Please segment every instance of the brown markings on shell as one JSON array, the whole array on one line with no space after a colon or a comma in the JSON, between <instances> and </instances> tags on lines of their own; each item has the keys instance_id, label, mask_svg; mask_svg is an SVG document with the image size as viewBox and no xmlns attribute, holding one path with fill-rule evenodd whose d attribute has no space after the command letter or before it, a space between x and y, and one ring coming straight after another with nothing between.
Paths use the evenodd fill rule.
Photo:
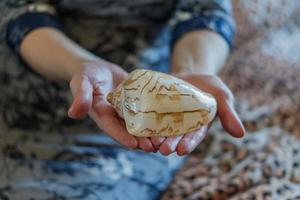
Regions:
<instances>
[{"instance_id":1,"label":"brown markings on shell","mask_svg":"<svg viewBox=\"0 0 300 200\"><path fill-rule=\"evenodd\" d=\"M142 133L147 131L150 132L150 135L157 135L158 133L156 131L149 128L146 128L140 132Z\"/></svg>"},{"instance_id":2,"label":"brown markings on shell","mask_svg":"<svg viewBox=\"0 0 300 200\"><path fill-rule=\"evenodd\" d=\"M118 106L116 107L115 108L118 114L119 113L121 112L121 110Z\"/></svg>"},{"instance_id":3,"label":"brown markings on shell","mask_svg":"<svg viewBox=\"0 0 300 200\"><path fill-rule=\"evenodd\" d=\"M129 123L128 125L127 123L128 129L130 129L134 128L135 124L134 126L134 123Z\"/></svg>"},{"instance_id":4,"label":"brown markings on shell","mask_svg":"<svg viewBox=\"0 0 300 200\"><path fill-rule=\"evenodd\" d=\"M179 123L183 123L184 115L189 111L185 111L183 112L164 113L156 113L156 120L158 124L162 123L163 118L169 115L173 118L174 123L179 124ZM207 121L207 117L209 112L203 109L201 109L194 112L200 112L200 113L204 120L198 121L194 126L187 128L189 129L185 131L186 133L197 129L198 128L204 125ZM173 132L173 129L172 130Z\"/></svg>"},{"instance_id":5,"label":"brown markings on shell","mask_svg":"<svg viewBox=\"0 0 300 200\"><path fill-rule=\"evenodd\" d=\"M204 115L202 115L203 123L205 123L205 125L208 121L208 112Z\"/></svg>"},{"instance_id":6,"label":"brown markings on shell","mask_svg":"<svg viewBox=\"0 0 300 200\"><path fill-rule=\"evenodd\" d=\"M121 92L123 92L119 89L117 89L113 92L110 92L107 96L106 98L109 103L116 109L117 113L119 113L120 116L121 111L120 107L117 105L119 105L121 100L120 101Z\"/></svg>"},{"instance_id":7,"label":"brown markings on shell","mask_svg":"<svg viewBox=\"0 0 300 200\"><path fill-rule=\"evenodd\" d=\"M173 132L173 128L170 126L168 129L168 133L172 133Z\"/></svg>"},{"instance_id":8,"label":"brown markings on shell","mask_svg":"<svg viewBox=\"0 0 300 200\"><path fill-rule=\"evenodd\" d=\"M169 97L171 101L180 101L181 99L181 95L170 95Z\"/></svg>"},{"instance_id":9,"label":"brown markings on shell","mask_svg":"<svg viewBox=\"0 0 300 200\"><path fill-rule=\"evenodd\" d=\"M203 123L200 121L199 121L193 126L189 127L186 131L186 133L190 132L194 130L195 130L201 126L203 126Z\"/></svg>"},{"instance_id":10,"label":"brown markings on shell","mask_svg":"<svg viewBox=\"0 0 300 200\"><path fill-rule=\"evenodd\" d=\"M203 110L201 113L202 118L204 123L206 124L209 120L209 117L208 119L210 112L211 114L211 109L207 110Z\"/></svg>"},{"instance_id":11,"label":"brown markings on shell","mask_svg":"<svg viewBox=\"0 0 300 200\"><path fill-rule=\"evenodd\" d=\"M166 89L167 91L178 92L178 90L177 90L175 85L173 84L168 87L164 85L161 85L158 90L159 93L162 89Z\"/></svg>"},{"instance_id":12,"label":"brown markings on shell","mask_svg":"<svg viewBox=\"0 0 300 200\"><path fill-rule=\"evenodd\" d=\"M208 120L208 114L211 112L203 109L201 112L200 110L200 112L202 119L202 120L197 122L194 126L189 127L186 131L187 133L197 129L198 128L204 125L205 124L207 124Z\"/></svg>"},{"instance_id":13,"label":"brown markings on shell","mask_svg":"<svg viewBox=\"0 0 300 200\"><path fill-rule=\"evenodd\" d=\"M139 113L132 110L127 106L124 107L128 110L128 113L132 116L134 116L138 114Z\"/></svg>"},{"instance_id":14,"label":"brown markings on shell","mask_svg":"<svg viewBox=\"0 0 300 200\"><path fill-rule=\"evenodd\" d=\"M135 82L141 78L142 77L150 71L146 71L137 77L133 79L128 79L124 82L124 86L127 86Z\"/></svg>"},{"instance_id":15,"label":"brown markings on shell","mask_svg":"<svg viewBox=\"0 0 300 200\"><path fill-rule=\"evenodd\" d=\"M171 113L157 113L156 112L155 117L157 124L161 124L163 120L166 116L169 116L173 118L173 122L177 124L181 124L183 123L184 115L186 113L182 112L173 112Z\"/></svg>"},{"instance_id":16,"label":"brown markings on shell","mask_svg":"<svg viewBox=\"0 0 300 200\"><path fill-rule=\"evenodd\" d=\"M168 130L169 126L169 124L165 127L161 128L158 132L158 133L162 133L167 130Z\"/></svg>"},{"instance_id":17,"label":"brown markings on shell","mask_svg":"<svg viewBox=\"0 0 300 200\"><path fill-rule=\"evenodd\" d=\"M151 76L151 77L143 87L140 93L141 95L142 93L147 86L148 85L149 85L151 81L154 77L155 76Z\"/></svg>"},{"instance_id":18,"label":"brown markings on shell","mask_svg":"<svg viewBox=\"0 0 300 200\"><path fill-rule=\"evenodd\" d=\"M126 97L126 101L134 102L135 101L140 101L140 98L138 97L133 98L131 97Z\"/></svg>"},{"instance_id":19,"label":"brown markings on shell","mask_svg":"<svg viewBox=\"0 0 300 200\"><path fill-rule=\"evenodd\" d=\"M150 132L151 137L152 136L155 136L160 135L167 130L169 130L170 127L172 130L171 132L169 131L168 133L172 135L176 135L180 133L181 132L177 129L178 130L174 131L173 130L170 126L169 128L164 127L163 130L163 131L158 130L160 131L158 131L147 128L142 131L141 132L141 133L146 131Z\"/></svg>"},{"instance_id":20,"label":"brown markings on shell","mask_svg":"<svg viewBox=\"0 0 300 200\"><path fill-rule=\"evenodd\" d=\"M180 95L175 95L161 94L157 93L159 94L156 94L155 98L158 102L166 98L168 98L172 101L180 101L181 97Z\"/></svg>"},{"instance_id":21,"label":"brown markings on shell","mask_svg":"<svg viewBox=\"0 0 300 200\"><path fill-rule=\"evenodd\" d=\"M171 135L178 135L180 132L180 130L176 129L178 130L173 131L173 134Z\"/></svg>"},{"instance_id":22,"label":"brown markings on shell","mask_svg":"<svg viewBox=\"0 0 300 200\"><path fill-rule=\"evenodd\" d=\"M156 99L158 103L166 97L166 95L164 94L156 94L155 96L155 100Z\"/></svg>"},{"instance_id":23,"label":"brown markings on shell","mask_svg":"<svg viewBox=\"0 0 300 200\"><path fill-rule=\"evenodd\" d=\"M120 95L121 97L121 90L117 90L113 92L111 92L109 93L106 98L108 102L112 104L113 106L115 103L115 101L119 101Z\"/></svg>"},{"instance_id":24,"label":"brown markings on shell","mask_svg":"<svg viewBox=\"0 0 300 200\"><path fill-rule=\"evenodd\" d=\"M160 79L163 77L158 77L153 87L149 90L148 91L149 93L154 91L156 88L159 82L159 78Z\"/></svg>"},{"instance_id":25,"label":"brown markings on shell","mask_svg":"<svg viewBox=\"0 0 300 200\"><path fill-rule=\"evenodd\" d=\"M136 112L132 110L128 107L126 107L130 115L134 116L138 114L140 112L145 114L150 113L154 113L157 124L161 124L163 120L166 116L170 116L173 118L173 122L177 124L182 123L183 123L185 113L191 113L200 112L201 116L203 116L203 118L207 117L209 111L202 109L195 110L191 111L173 112L159 113L156 111L150 111L142 112L140 111ZM194 129L203 125L204 123L205 122L198 121L196 125L191 127L186 131L189 132Z\"/></svg>"},{"instance_id":26,"label":"brown markings on shell","mask_svg":"<svg viewBox=\"0 0 300 200\"><path fill-rule=\"evenodd\" d=\"M168 133L172 133L175 135L177 133L179 133L179 130L177 130L176 129L175 134L173 133L173 129L169 124L165 127L163 127L158 131L148 128L146 128L140 132L142 133L147 131L150 132L151 137L152 136L159 135L166 131L168 131Z\"/></svg>"},{"instance_id":27,"label":"brown markings on shell","mask_svg":"<svg viewBox=\"0 0 300 200\"><path fill-rule=\"evenodd\" d=\"M161 85L159 89L158 90L159 91L160 91L164 88L168 91L177 91L176 86L177 84L177 86L181 84L178 83L176 83L172 84L170 87L164 86L166 85ZM168 78L166 78L166 74L165 76L161 75L157 78L157 79L153 87L149 90L148 91L148 92L152 92L156 89L157 89L157 85L158 85L160 79L171 79L170 78L171 77L167 76Z\"/></svg>"},{"instance_id":28,"label":"brown markings on shell","mask_svg":"<svg viewBox=\"0 0 300 200\"><path fill-rule=\"evenodd\" d=\"M157 101L160 101L161 99L168 98L172 101L180 101L182 96L194 96L190 94L179 94L181 93L177 94L165 94L157 93L155 97Z\"/></svg>"},{"instance_id":29,"label":"brown markings on shell","mask_svg":"<svg viewBox=\"0 0 300 200\"><path fill-rule=\"evenodd\" d=\"M173 112L159 113L158 112L153 110L154 111L135 111L131 110L128 106L125 106L127 110L133 114L133 115L137 115L139 113L143 113L147 114L150 113L154 113L156 115L164 115L162 116L170 115L174 115L174 116L183 114L190 113L200 112L201 115L206 115L210 112L204 109L200 109L188 111Z\"/></svg>"},{"instance_id":30,"label":"brown markings on shell","mask_svg":"<svg viewBox=\"0 0 300 200\"><path fill-rule=\"evenodd\" d=\"M159 76L165 79L172 79L173 77L169 75L163 73L159 73Z\"/></svg>"},{"instance_id":31,"label":"brown markings on shell","mask_svg":"<svg viewBox=\"0 0 300 200\"><path fill-rule=\"evenodd\" d=\"M107 98L106 98L109 103L112 104L113 104L113 96L114 96L113 92L110 92L107 96Z\"/></svg>"},{"instance_id":32,"label":"brown markings on shell","mask_svg":"<svg viewBox=\"0 0 300 200\"><path fill-rule=\"evenodd\" d=\"M124 86L124 90L131 91L135 91L139 89L141 85L136 86L138 87L130 88L125 88Z\"/></svg>"},{"instance_id":33,"label":"brown markings on shell","mask_svg":"<svg viewBox=\"0 0 300 200\"><path fill-rule=\"evenodd\" d=\"M186 113L182 112L176 112L170 115L172 116L174 122L177 123L183 123L184 115Z\"/></svg>"}]
</instances>

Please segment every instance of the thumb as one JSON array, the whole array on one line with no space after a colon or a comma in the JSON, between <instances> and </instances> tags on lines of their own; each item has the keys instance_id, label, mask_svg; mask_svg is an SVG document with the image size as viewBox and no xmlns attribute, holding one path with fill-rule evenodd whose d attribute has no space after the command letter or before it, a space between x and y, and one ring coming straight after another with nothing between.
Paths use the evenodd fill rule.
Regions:
<instances>
[{"instance_id":1,"label":"thumb","mask_svg":"<svg viewBox=\"0 0 300 200\"><path fill-rule=\"evenodd\" d=\"M70 83L71 91L73 95L73 101L69 109L68 113L68 117L76 119L84 117L88 112L92 106L93 96L93 87L89 79L85 76L80 76L82 77L77 76L72 79Z\"/></svg>"},{"instance_id":2,"label":"thumb","mask_svg":"<svg viewBox=\"0 0 300 200\"><path fill-rule=\"evenodd\" d=\"M225 100L218 102L219 111L218 112L222 125L227 132L231 135L238 138L243 137L245 134L245 129L234 108L233 103L232 103Z\"/></svg>"}]
</instances>

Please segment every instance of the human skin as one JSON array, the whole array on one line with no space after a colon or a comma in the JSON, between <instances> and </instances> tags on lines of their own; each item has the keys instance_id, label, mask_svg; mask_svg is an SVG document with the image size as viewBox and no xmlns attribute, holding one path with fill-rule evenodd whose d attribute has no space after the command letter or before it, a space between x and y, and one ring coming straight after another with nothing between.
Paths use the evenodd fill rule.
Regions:
<instances>
[{"instance_id":1,"label":"human skin","mask_svg":"<svg viewBox=\"0 0 300 200\"><path fill-rule=\"evenodd\" d=\"M24 39L21 44L20 52L23 59L38 73L50 79L68 81L73 95L73 101L67 114L72 118L77 119L89 115L99 128L118 142L126 147L133 149L141 149L147 152L154 152L159 151L164 155L168 155L176 151L178 155L185 155L193 151L196 146L201 143L207 132L208 126L203 127L197 131L180 136L170 137L162 137L140 138L130 135L127 131L122 120L118 117L114 109L106 100L107 93L117 86L120 82L126 78L127 74L121 67L100 58L86 50L67 37L64 33L59 30L52 28L39 28L29 33ZM201 89L214 95L218 104L218 115L225 130L231 135L235 137L242 137L245 133L244 128L237 115L233 105L234 101L233 96L228 88L217 75L226 60L229 50L228 46L224 39L214 32L203 30L186 33L184 36L177 41L174 47L171 59L172 74L192 84Z\"/></svg>"}]
</instances>

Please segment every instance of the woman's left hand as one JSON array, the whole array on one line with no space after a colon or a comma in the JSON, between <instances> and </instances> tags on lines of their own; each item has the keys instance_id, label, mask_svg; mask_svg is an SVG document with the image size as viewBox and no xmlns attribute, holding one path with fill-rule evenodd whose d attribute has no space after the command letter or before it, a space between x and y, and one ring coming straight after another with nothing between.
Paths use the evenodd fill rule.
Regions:
<instances>
[{"instance_id":1,"label":"woman's left hand","mask_svg":"<svg viewBox=\"0 0 300 200\"><path fill-rule=\"evenodd\" d=\"M227 86L223 82L219 77L210 75L199 75L188 73L180 73L178 74L174 74L175 76L188 82L197 87L201 90L208 93L212 94L216 98L217 104L217 114L221 121L223 128L232 136L237 138L241 137L245 134L245 130L234 108L234 98L231 92ZM178 155L184 155L192 152L196 147L204 138L209 128L210 124L205 126L204 126L198 130L184 135L162 138L164 137L155 137L151 138L153 145L164 155L168 155L176 151Z\"/></svg>"}]
</instances>

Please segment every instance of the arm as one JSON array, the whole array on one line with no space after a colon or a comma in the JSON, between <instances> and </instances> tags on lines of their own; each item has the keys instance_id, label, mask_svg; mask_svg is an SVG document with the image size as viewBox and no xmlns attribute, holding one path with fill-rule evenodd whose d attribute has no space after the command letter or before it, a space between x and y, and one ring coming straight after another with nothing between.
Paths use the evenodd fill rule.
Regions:
<instances>
[{"instance_id":1,"label":"arm","mask_svg":"<svg viewBox=\"0 0 300 200\"><path fill-rule=\"evenodd\" d=\"M222 37L214 32L207 30L199 30L187 34L182 38L178 41L174 47L172 56L171 60L172 72L175 73L188 72L192 73L201 74L217 75L219 71L223 66L226 60L229 53L229 48L227 44Z\"/></svg>"},{"instance_id":2,"label":"arm","mask_svg":"<svg viewBox=\"0 0 300 200\"><path fill-rule=\"evenodd\" d=\"M172 20L173 25L172 42L173 51L171 64L173 72L188 72L202 74L207 74L216 75L225 62L232 46L235 33L235 22L233 16L231 4L230 0L200 0L196 1L181 1L175 14Z\"/></svg>"},{"instance_id":3,"label":"arm","mask_svg":"<svg viewBox=\"0 0 300 200\"><path fill-rule=\"evenodd\" d=\"M112 107L105 99L106 94L122 81L128 74L118 66L99 58L81 47L71 40L60 30L57 19L54 15L42 12L25 12L11 20L8 25L6 35L7 41L11 48L25 60L33 70L48 78L65 80L70 82L71 91L73 95L73 102L69 110L69 116L73 118L80 118L88 114L102 130L124 146L131 148L137 148L137 139L128 133Z\"/></svg>"},{"instance_id":4,"label":"arm","mask_svg":"<svg viewBox=\"0 0 300 200\"><path fill-rule=\"evenodd\" d=\"M70 79L71 74L74 70L78 69L80 64L85 61L95 60L96 57L73 42L65 36L61 30L62 26L60 21L56 14L56 11L52 5L48 4L42 4L36 3L30 4L23 0L16 0L14 3L4 2L6 13L7 16L2 24L6 27L1 31L6 32L6 40L8 44L15 53L19 55L37 72L51 79L62 79L66 80Z\"/></svg>"},{"instance_id":5,"label":"arm","mask_svg":"<svg viewBox=\"0 0 300 200\"><path fill-rule=\"evenodd\" d=\"M45 27L46 28L40 28L33 31L24 38L21 44L20 49L20 54L23 59L27 62L32 69L44 76L50 79L60 79L70 81L75 73L80 70L83 64L89 62L99 60L96 56L84 49L69 39L64 33L57 29Z\"/></svg>"}]
</instances>

